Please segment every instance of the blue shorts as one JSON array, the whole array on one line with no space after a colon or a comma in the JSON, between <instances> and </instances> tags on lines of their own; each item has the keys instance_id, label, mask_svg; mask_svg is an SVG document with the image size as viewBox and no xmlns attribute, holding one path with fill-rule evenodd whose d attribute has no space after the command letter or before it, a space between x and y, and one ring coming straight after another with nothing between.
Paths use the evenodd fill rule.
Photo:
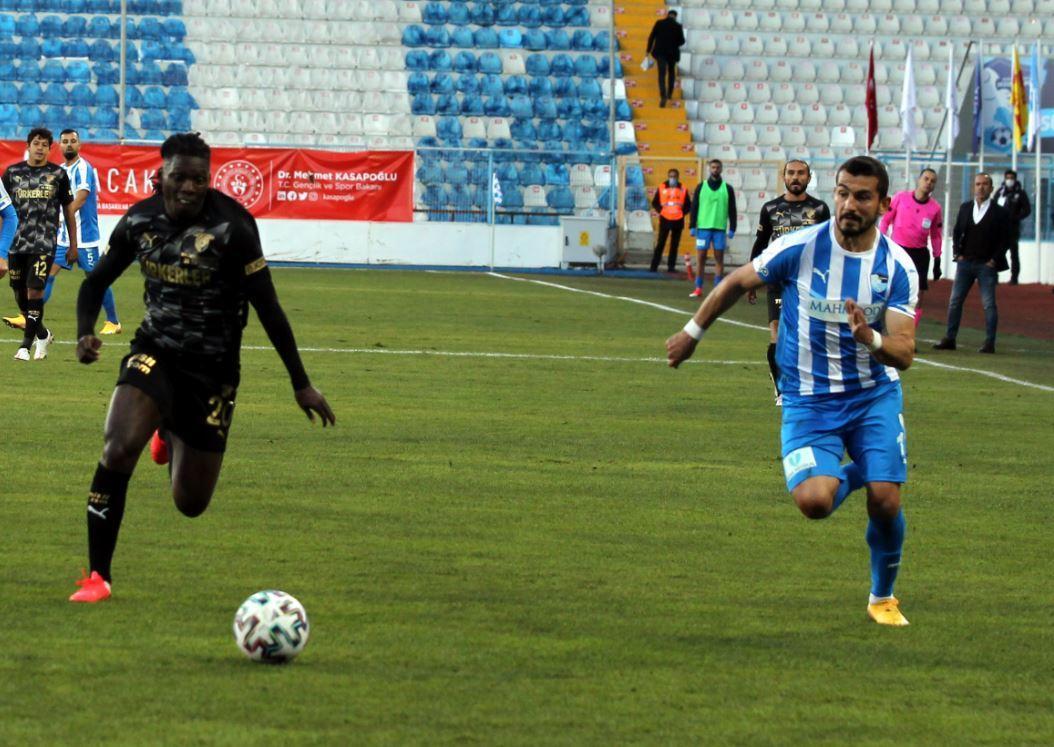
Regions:
<instances>
[{"instance_id":1,"label":"blue shorts","mask_svg":"<svg viewBox=\"0 0 1054 747\"><path fill-rule=\"evenodd\" d=\"M906 432L903 416L903 397L899 380L882 384L870 389L844 394L815 397L783 397L781 436L783 463L787 487L791 490L808 478L820 475L838 477L845 452L860 469L865 482L889 482L904 484L907 474Z\"/></svg>"},{"instance_id":2,"label":"blue shorts","mask_svg":"<svg viewBox=\"0 0 1054 747\"><path fill-rule=\"evenodd\" d=\"M698 251L705 251L710 248L711 242L714 251L724 251L726 248L726 233L724 230L712 229L697 229L697 236L696 247Z\"/></svg>"},{"instance_id":3,"label":"blue shorts","mask_svg":"<svg viewBox=\"0 0 1054 747\"><path fill-rule=\"evenodd\" d=\"M92 271L99 260L100 254L99 247L80 247L78 255L78 266L87 273ZM71 270L72 266L66 262L66 255L69 248L68 246L59 245L56 250L54 265L66 270Z\"/></svg>"}]
</instances>

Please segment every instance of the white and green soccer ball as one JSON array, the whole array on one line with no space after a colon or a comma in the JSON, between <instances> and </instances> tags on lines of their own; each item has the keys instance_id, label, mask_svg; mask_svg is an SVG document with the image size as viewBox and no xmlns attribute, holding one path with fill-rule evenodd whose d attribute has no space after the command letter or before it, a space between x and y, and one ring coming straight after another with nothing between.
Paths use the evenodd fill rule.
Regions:
<instances>
[{"instance_id":1,"label":"white and green soccer ball","mask_svg":"<svg viewBox=\"0 0 1054 747\"><path fill-rule=\"evenodd\" d=\"M234 618L233 629L236 644L243 653L254 661L266 663L286 663L296 657L306 646L309 634L309 624L307 614L302 604L292 596L279 590L264 590L252 594L239 608Z\"/></svg>"}]
</instances>

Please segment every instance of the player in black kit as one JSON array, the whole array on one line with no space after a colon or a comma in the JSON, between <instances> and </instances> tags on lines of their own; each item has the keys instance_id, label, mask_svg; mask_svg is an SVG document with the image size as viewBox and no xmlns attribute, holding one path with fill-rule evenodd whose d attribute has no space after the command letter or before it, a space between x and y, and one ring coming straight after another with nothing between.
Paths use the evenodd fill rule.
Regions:
<instances>
[{"instance_id":1,"label":"player in black kit","mask_svg":"<svg viewBox=\"0 0 1054 747\"><path fill-rule=\"evenodd\" d=\"M77 358L87 365L97 360L102 342L93 332L105 290L137 259L145 279L145 317L134 338L129 355L124 358L106 419L103 452L90 489L87 512L91 574L80 580L71 601L97 602L110 597L111 562L123 513L128 482L143 448L159 428L171 453L170 474L174 503L183 514L194 518L207 508L219 476L239 382L241 337L251 303L290 376L296 401L312 421L316 412L324 425L336 423L334 415L322 394L312 387L302 364L292 331L277 298L253 217L234 200L210 187L210 148L196 133L171 135L161 147L160 193L133 206L113 230L108 251L82 284L77 303L78 333Z\"/></svg>"},{"instance_id":2,"label":"player in black kit","mask_svg":"<svg viewBox=\"0 0 1054 747\"><path fill-rule=\"evenodd\" d=\"M826 203L810 195L806 191L812 175L808 164L800 160L791 160L784 165L783 176L786 190L784 194L764 204L760 213L759 224L751 254L751 261L760 255L773 240L799 229L829 220L830 212ZM772 379L775 389L775 399L777 407L782 404L779 382L780 373L775 354L780 315L781 293L779 287L769 285L767 291L770 340L767 355ZM756 303L756 291L749 291L748 298L750 303Z\"/></svg>"},{"instance_id":3,"label":"player in black kit","mask_svg":"<svg viewBox=\"0 0 1054 747\"><path fill-rule=\"evenodd\" d=\"M30 361L30 346L34 348L32 359L45 359L53 336L44 324L44 290L55 256L61 210L72 232L67 261L77 262L76 229L76 213L71 207L73 200L68 176L62 167L47 160L53 141L52 133L44 128L35 128L27 136L28 159L10 166L4 173L3 182L18 216L18 228L9 252L10 283L19 309L24 320L24 334L22 342L14 357L23 361ZM4 318L10 326L17 326L16 318Z\"/></svg>"}]
</instances>

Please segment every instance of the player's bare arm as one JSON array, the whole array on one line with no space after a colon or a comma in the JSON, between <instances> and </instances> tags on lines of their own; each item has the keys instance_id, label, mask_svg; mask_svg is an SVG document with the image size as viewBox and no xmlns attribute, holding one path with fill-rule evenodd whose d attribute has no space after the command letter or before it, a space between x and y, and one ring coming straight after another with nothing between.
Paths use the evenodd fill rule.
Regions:
<instances>
[{"instance_id":1,"label":"player's bare arm","mask_svg":"<svg viewBox=\"0 0 1054 747\"><path fill-rule=\"evenodd\" d=\"M719 317L733 306L743 294L759 288L765 284L751 263L742 266L729 275L707 296L692 319L704 332ZM669 367L676 368L693 354L698 341L683 330L670 337L666 343L668 362Z\"/></svg>"},{"instance_id":2,"label":"player's bare arm","mask_svg":"<svg viewBox=\"0 0 1054 747\"><path fill-rule=\"evenodd\" d=\"M870 348L880 339L880 347L871 350L871 354L878 362L903 370L909 368L913 361L915 349L915 328L913 318L901 313L887 310L885 317L886 334L879 335L867 324L863 310L851 299L846 301L845 307L854 339Z\"/></svg>"},{"instance_id":3,"label":"player's bare arm","mask_svg":"<svg viewBox=\"0 0 1054 747\"><path fill-rule=\"evenodd\" d=\"M77 264L79 251L77 244L77 225L76 210L74 207L76 200L63 207L69 238L69 248L67 252L66 259L67 263L72 264Z\"/></svg>"},{"instance_id":4,"label":"player's bare arm","mask_svg":"<svg viewBox=\"0 0 1054 747\"><path fill-rule=\"evenodd\" d=\"M130 265L136 258L135 252L128 240L123 218L111 235L108 251L102 255L94 270L86 275L78 293L77 312L78 340L76 350L77 360L84 364L91 364L99 359L102 342L95 334L94 330L105 292ZM71 250L76 240L74 224L70 233Z\"/></svg>"}]
</instances>

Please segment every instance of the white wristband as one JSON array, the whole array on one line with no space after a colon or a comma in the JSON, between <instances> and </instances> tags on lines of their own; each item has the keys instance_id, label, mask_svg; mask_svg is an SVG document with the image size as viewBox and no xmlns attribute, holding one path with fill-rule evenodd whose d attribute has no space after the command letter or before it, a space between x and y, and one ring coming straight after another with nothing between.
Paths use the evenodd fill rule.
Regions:
<instances>
[{"instance_id":1,"label":"white wristband","mask_svg":"<svg viewBox=\"0 0 1054 747\"><path fill-rule=\"evenodd\" d=\"M694 317L689 319L683 329L684 332L697 341L701 340L705 332L703 328L695 322Z\"/></svg>"},{"instance_id":2,"label":"white wristband","mask_svg":"<svg viewBox=\"0 0 1054 747\"><path fill-rule=\"evenodd\" d=\"M881 349L883 344L883 340L881 334L877 331L873 331L873 339L871 343L867 344L869 351L873 353Z\"/></svg>"}]
</instances>

